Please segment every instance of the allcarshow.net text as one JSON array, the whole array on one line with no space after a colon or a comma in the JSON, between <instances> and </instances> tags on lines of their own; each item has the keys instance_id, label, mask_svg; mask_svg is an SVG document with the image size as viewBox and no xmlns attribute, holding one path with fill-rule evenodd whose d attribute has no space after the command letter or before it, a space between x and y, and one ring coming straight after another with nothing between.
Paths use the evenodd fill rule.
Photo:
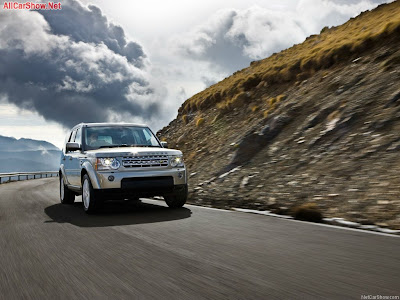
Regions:
<instances>
[{"instance_id":1,"label":"allcarshow.net text","mask_svg":"<svg viewBox=\"0 0 400 300\"><path fill-rule=\"evenodd\" d=\"M17 2L13 2L9 1L11 2L4 2L3 7L4 10L60 10L62 9L61 4L61 2L56 3L54 2L41 3L27 2L23 3Z\"/></svg>"}]
</instances>

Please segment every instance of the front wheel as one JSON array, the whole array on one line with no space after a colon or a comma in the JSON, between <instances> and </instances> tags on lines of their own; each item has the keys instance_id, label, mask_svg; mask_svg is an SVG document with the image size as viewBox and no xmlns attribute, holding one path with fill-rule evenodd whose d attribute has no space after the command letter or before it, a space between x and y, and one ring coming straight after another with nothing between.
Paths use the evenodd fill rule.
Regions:
<instances>
[{"instance_id":1,"label":"front wheel","mask_svg":"<svg viewBox=\"0 0 400 300\"><path fill-rule=\"evenodd\" d=\"M62 174L60 174L60 200L62 204L73 204L75 199L75 194L70 190L68 188L65 183L64 178Z\"/></svg>"},{"instance_id":2,"label":"front wheel","mask_svg":"<svg viewBox=\"0 0 400 300\"><path fill-rule=\"evenodd\" d=\"M186 185L175 191L173 195L169 196L164 196L165 201L167 205L171 208L179 208L183 206L186 203L188 195L188 190L187 185Z\"/></svg>"},{"instance_id":3,"label":"front wheel","mask_svg":"<svg viewBox=\"0 0 400 300\"><path fill-rule=\"evenodd\" d=\"M84 209L85 212L89 214L94 212L99 208L100 204L100 200L95 197L92 184L89 177L86 173L83 177L82 182L82 197Z\"/></svg>"}]
</instances>

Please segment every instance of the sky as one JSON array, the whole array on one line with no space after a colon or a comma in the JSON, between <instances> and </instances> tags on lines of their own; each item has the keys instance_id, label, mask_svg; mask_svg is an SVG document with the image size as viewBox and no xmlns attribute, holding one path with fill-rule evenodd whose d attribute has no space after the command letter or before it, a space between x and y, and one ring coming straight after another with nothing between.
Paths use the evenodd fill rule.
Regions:
<instances>
[{"instance_id":1,"label":"sky","mask_svg":"<svg viewBox=\"0 0 400 300\"><path fill-rule=\"evenodd\" d=\"M68 129L81 122L134 122L148 124L155 131L165 126L176 117L178 108L186 99L237 71L248 66L251 61L261 59L301 42L309 35L319 33L323 27L340 25L361 12L388 1L374 0L283 0L279 1L269 0L204 0L200 2L178 0L162 1L157 0L139 1L115 0L61 0L62 10L4 10L4 1L0 1L0 135L46 140L61 148Z\"/></svg>"}]
</instances>

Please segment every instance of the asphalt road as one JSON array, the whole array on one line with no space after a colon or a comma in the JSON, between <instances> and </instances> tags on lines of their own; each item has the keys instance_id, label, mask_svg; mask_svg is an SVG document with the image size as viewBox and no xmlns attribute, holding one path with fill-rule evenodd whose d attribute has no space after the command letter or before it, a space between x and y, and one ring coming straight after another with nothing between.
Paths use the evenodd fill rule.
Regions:
<instances>
[{"instance_id":1,"label":"asphalt road","mask_svg":"<svg viewBox=\"0 0 400 300\"><path fill-rule=\"evenodd\" d=\"M361 299L361 295L400 295L400 238L342 229L257 215L189 206L176 210L169 210L162 201L144 200L138 204L119 202L107 204L104 210L96 215L85 215L79 197L73 206L60 205L58 198L58 180L53 178L10 183L0 185L0 299L7 299L357 299Z\"/></svg>"}]
</instances>

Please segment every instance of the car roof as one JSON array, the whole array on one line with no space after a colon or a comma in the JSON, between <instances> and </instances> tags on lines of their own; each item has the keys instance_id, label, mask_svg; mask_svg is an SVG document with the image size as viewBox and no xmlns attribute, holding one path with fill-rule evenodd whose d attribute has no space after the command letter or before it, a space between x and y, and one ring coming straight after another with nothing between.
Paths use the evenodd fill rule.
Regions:
<instances>
[{"instance_id":1,"label":"car roof","mask_svg":"<svg viewBox=\"0 0 400 300\"><path fill-rule=\"evenodd\" d=\"M144 127L148 127L148 126L144 124L134 123L111 123L105 122L103 123L81 123L74 126L73 129L77 128L78 127L94 127L111 126L109 127L116 126L131 126Z\"/></svg>"}]
</instances>

